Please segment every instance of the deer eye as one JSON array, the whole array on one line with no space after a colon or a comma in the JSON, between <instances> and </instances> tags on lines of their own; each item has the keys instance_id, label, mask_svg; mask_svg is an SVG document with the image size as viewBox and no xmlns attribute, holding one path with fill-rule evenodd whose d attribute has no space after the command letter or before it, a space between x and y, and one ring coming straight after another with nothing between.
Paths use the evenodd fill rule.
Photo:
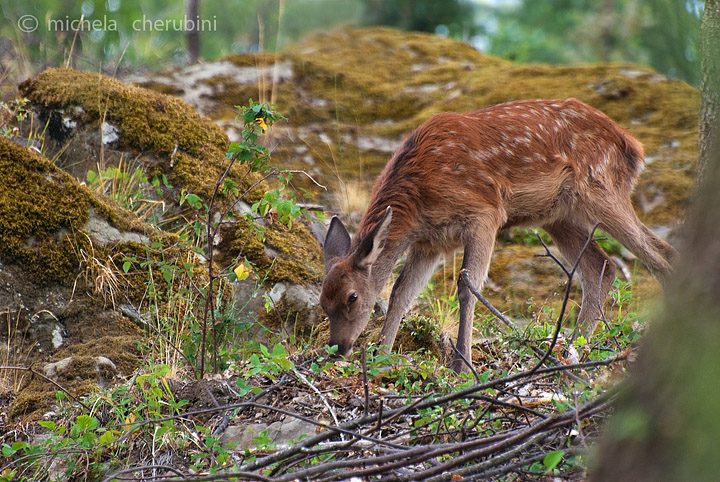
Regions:
<instances>
[{"instance_id":1,"label":"deer eye","mask_svg":"<svg viewBox=\"0 0 720 482\"><path fill-rule=\"evenodd\" d=\"M358 296L358 294L357 293L353 293L349 295L348 300L349 303L353 303L357 300Z\"/></svg>"}]
</instances>

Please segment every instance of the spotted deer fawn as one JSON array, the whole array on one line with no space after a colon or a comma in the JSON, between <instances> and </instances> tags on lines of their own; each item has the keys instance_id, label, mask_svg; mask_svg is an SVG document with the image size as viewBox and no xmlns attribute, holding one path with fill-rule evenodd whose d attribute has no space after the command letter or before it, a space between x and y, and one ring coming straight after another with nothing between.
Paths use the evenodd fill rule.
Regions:
<instances>
[{"instance_id":1,"label":"spotted deer fawn","mask_svg":"<svg viewBox=\"0 0 720 482\"><path fill-rule=\"evenodd\" d=\"M412 132L385 167L374 185L371 200L353 239L337 216L332 219L324 245L325 273L320 302L330 320L330 345L337 345L340 355L347 355L367 323L378 296L399 257L407 251L405 264L393 287L379 343L392 347L402 318L431 275L441 254L464 248L463 265L475 286L480 287L485 279L498 229L526 225L543 227L566 260L574 264L591 232L589 228L597 224L632 252L660 279L669 273L676 250L653 233L635 217L630 198L634 183L644 165L642 145L628 132L599 111L573 98L561 101L531 100L510 102L467 113L439 113ZM582 301L576 324L585 335L593 332L615 276L616 266L595 242L589 244L578 264L582 289ZM458 282L460 314L456 353L451 366L456 370L464 370L463 357L469 361L475 298L461 278Z\"/></svg>"}]
</instances>

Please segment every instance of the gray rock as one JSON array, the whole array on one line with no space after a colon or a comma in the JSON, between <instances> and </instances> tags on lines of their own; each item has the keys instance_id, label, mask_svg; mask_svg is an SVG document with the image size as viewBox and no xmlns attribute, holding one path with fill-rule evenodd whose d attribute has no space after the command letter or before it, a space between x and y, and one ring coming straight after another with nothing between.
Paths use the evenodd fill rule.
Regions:
<instances>
[{"instance_id":1,"label":"gray rock","mask_svg":"<svg viewBox=\"0 0 720 482\"><path fill-rule=\"evenodd\" d=\"M293 284L286 287L280 299L280 303L276 303L276 308L279 312L281 317L286 321L286 328L290 333L311 329L318 323L322 315L319 308L320 288L318 285L309 285Z\"/></svg>"},{"instance_id":2,"label":"gray rock","mask_svg":"<svg viewBox=\"0 0 720 482\"><path fill-rule=\"evenodd\" d=\"M298 441L305 436L313 436L316 432L316 425L293 417L285 417L284 421L277 421L270 424L262 423L257 423L228 427L225 432L221 435L220 440L223 443L232 443L238 449L251 449L256 447L255 440L265 432L267 433L263 437L269 439L271 444L278 446L286 446Z\"/></svg>"},{"instance_id":3,"label":"gray rock","mask_svg":"<svg viewBox=\"0 0 720 482\"><path fill-rule=\"evenodd\" d=\"M98 216L92 208L90 210L90 218L84 227L95 241L104 246L112 243L125 242L135 242L141 244L150 244L150 239L146 236L138 233L130 232L122 232L108 223L108 221Z\"/></svg>"}]
</instances>

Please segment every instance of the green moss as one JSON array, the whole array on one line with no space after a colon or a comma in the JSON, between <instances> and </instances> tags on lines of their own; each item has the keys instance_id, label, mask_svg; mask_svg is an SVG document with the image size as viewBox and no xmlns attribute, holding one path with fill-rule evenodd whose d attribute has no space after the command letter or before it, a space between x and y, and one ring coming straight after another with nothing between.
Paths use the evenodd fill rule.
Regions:
<instances>
[{"instance_id":1,"label":"green moss","mask_svg":"<svg viewBox=\"0 0 720 482\"><path fill-rule=\"evenodd\" d=\"M239 67L252 67L272 65L276 62L276 56L271 53L264 52L259 54L233 54L222 59L230 62Z\"/></svg>"},{"instance_id":2,"label":"green moss","mask_svg":"<svg viewBox=\"0 0 720 482\"><path fill-rule=\"evenodd\" d=\"M165 174L172 185L178 190L183 188L207 199L226 166L225 154L230 143L225 133L207 117L202 116L180 99L123 83L109 77L93 73L66 69L50 69L21 84L19 88L20 94L29 99L34 106L41 109L44 116L52 119L52 112L60 110L88 124L104 121L117 128L120 141L129 148L152 155L142 157L144 171L150 175ZM245 169L239 166L230 175L240 182L240 186L248 187L257 181L257 176L248 176Z\"/></svg>"},{"instance_id":3,"label":"green moss","mask_svg":"<svg viewBox=\"0 0 720 482\"><path fill-rule=\"evenodd\" d=\"M133 335L105 336L90 340L84 343L73 345L60 350L53 358L56 360L60 360L66 357L71 356L78 359L78 363L84 363L79 360L103 356L111 360L116 366L118 370L122 375L127 376L131 375L140 363L142 358L139 348L139 331ZM87 377L82 377L92 379L95 375L94 369Z\"/></svg>"},{"instance_id":4,"label":"green moss","mask_svg":"<svg viewBox=\"0 0 720 482\"><path fill-rule=\"evenodd\" d=\"M214 119L234 119L238 112L235 105L247 105L249 99L270 98L271 92L271 86L269 85L261 91L259 85L245 84L239 84L233 77L226 75L218 75L204 80L202 80L203 84L213 87L215 92L214 99L214 108L207 113Z\"/></svg>"},{"instance_id":5,"label":"green moss","mask_svg":"<svg viewBox=\"0 0 720 482\"><path fill-rule=\"evenodd\" d=\"M64 109L69 111L72 106L82 108L81 115L90 120L104 119L119 129L119 134L126 144L142 151L151 151L158 155L170 157L177 145L179 150L202 159L208 158L207 146L213 147L221 154L225 152L229 141L224 133L208 119L200 115L179 99L125 84L109 77L93 73L66 69L49 69L36 77L22 83L19 88L20 94L26 97L34 104L50 109Z\"/></svg>"},{"instance_id":6,"label":"green moss","mask_svg":"<svg viewBox=\"0 0 720 482\"><path fill-rule=\"evenodd\" d=\"M142 83L142 87L153 91L168 95L175 96L180 96L185 93L183 90L160 82L150 80Z\"/></svg>"},{"instance_id":7,"label":"green moss","mask_svg":"<svg viewBox=\"0 0 720 482\"><path fill-rule=\"evenodd\" d=\"M70 176L57 168L48 160L14 144L4 137L0 137L0 175L3 179L4 188L0 194L0 217L3 221L0 226L0 255L5 263L16 263L24 266L39 284L55 281L71 279L78 266L77 248L87 245L88 241L82 233L83 227L89 218L89 208L91 204L91 195L85 187L81 186Z\"/></svg>"},{"instance_id":8,"label":"green moss","mask_svg":"<svg viewBox=\"0 0 720 482\"><path fill-rule=\"evenodd\" d=\"M350 125L374 123L379 120L401 120L414 117L447 94L444 89L458 80L458 73L464 74L482 64L497 64L503 61L485 56L469 46L446 39L413 33L402 34L386 27L365 30L351 29L317 35L282 54L293 62L295 72L303 89L328 101L324 117ZM292 110L288 113L294 120L297 116Z\"/></svg>"},{"instance_id":9,"label":"green moss","mask_svg":"<svg viewBox=\"0 0 720 482\"><path fill-rule=\"evenodd\" d=\"M34 378L29 385L19 392L9 408L8 413L10 419L16 419L21 417L26 420L33 420L39 418L44 410L48 409L48 402L55 400L55 395L54 388L44 387L38 378Z\"/></svg>"}]
</instances>

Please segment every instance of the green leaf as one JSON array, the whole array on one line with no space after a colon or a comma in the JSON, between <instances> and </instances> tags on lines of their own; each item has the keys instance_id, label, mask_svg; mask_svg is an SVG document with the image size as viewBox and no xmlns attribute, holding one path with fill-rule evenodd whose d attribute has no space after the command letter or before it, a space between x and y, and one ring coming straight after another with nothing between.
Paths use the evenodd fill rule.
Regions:
<instances>
[{"instance_id":1,"label":"green leaf","mask_svg":"<svg viewBox=\"0 0 720 482\"><path fill-rule=\"evenodd\" d=\"M111 431L107 431L100 436L99 441L100 443L104 444L108 444L115 440L116 439L115 434Z\"/></svg>"},{"instance_id":2,"label":"green leaf","mask_svg":"<svg viewBox=\"0 0 720 482\"><path fill-rule=\"evenodd\" d=\"M39 425L42 427L55 431L56 425L54 421L39 421L38 424Z\"/></svg>"},{"instance_id":3,"label":"green leaf","mask_svg":"<svg viewBox=\"0 0 720 482\"><path fill-rule=\"evenodd\" d=\"M261 353L265 356L263 357L269 358L270 356L269 349L268 351L268 347L262 344L259 346Z\"/></svg>"},{"instance_id":4,"label":"green leaf","mask_svg":"<svg viewBox=\"0 0 720 482\"><path fill-rule=\"evenodd\" d=\"M3 456L8 457L10 457L16 453L17 451L7 444L3 444L2 447L2 452Z\"/></svg>"},{"instance_id":5,"label":"green leaf","mask_svg":"<svg viewBox=\"0 0 720 482\"><path fill-rule=\"evenodd\" d=\"M97 418L87 415L78 415L76 421L76 423L79 428L83 430L93 430L97 427L98 423Z\"/></svg>"},{"instance_id":6,"label":"green leaf","mask_svg":"<svg viewBox=\"0 0 720 482\"><path fill-rule=\"evenodd\" d=\"M18 441L20 442L15 442L11 444L12 449L17 451L22 450L26 450L31 447L29 443L24 441Z\"/></svg>"},{"instance_id":7,"label":"green leaf","mask_svg":"<svg viewBox=\"0 0 720 482\"><path fill-rule=\"evenodd\" d=\"M286 356L286 352L284 346L280 343L278 343L274 346L273 351L273 355L274 357L281 356Z\"/></svg>"},{"instance_id":8,"label":"green leaf","mask_svg":"<svg viewBox=\"0 0 720 482\"><path fill-rule=\"evenodd\" d=\"M543 464L546 469L546 472L550 472L552 470L561 462L565 452L564 450L558 450L546 454L543 460Z\"/></svg>"},{"instance_id":9,"label":"green leaf","mask_svg":"<svg viewBox=\"0 0 720 482\"><path fill-rule=\"evenodd\" d=\"M250 364L255 367L259 367L261 364L260 360L257 354L252 354L249 359Z\"/></svg>"},{"instance_id":10,"label":"green leaf","mask_svg":"<svg viewBox=\"0 0 720 482\"><path fill-rule=\"evenodd\" d=\"M239 151L237 158L242 162L245 162L253 159L254 155L252 151L247 150Z\"/></svg>"},{"instance_id":11,"label":"green leaf","mask_svg":"<svg viewBox=\"0 0 720 482\"><path fill-rule=\"evenodd\" d=\"M197 209L201 209L202 208L202 204L201 199L198 195L191 193L186 196L185 195L185 199L193 208Z\"/></svg>"}]
</instances>

